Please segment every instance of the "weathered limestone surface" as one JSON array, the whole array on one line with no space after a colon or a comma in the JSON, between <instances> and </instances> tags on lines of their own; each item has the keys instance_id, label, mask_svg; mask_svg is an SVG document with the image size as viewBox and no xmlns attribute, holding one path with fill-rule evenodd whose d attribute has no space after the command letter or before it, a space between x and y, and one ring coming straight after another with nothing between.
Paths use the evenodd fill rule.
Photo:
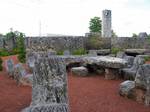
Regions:
<instances>
[{"instance_id":1,"label":"weathered limestone surface","mask_svg":"<svg viewBox=\"0 0 150 112\"><path fill-rule=\"evenodd\" d=\"M124 51L128 54L143 54L149 51L146 49L127 49Z\"/></svg>"},{"instance_id":2,"label":"weathered limestone surface","mask_svg":"<svg viewBox=\"0 0 150 112\"><path fill-rule=\"evenodd\" d=\"M69 55L67 52L67 55L63 55L59 56L60 55L54 55L56 54L52 51L44 51L36 52L28 51L26 58L27 56L27 63L29 67L33 69L35 61L39 58L47 57L45 58L49 57L54 56L60 57L64 59L67 66L68 65L74 63L83 63L83 57L87 57L83 55L84 56L79 56Z\"/></svg>"},{"instance_id":3,"label":"weathered limestone surface","mask_svg":"<svg viewBox=\"0 0 150 112\"><path fill-rule=\"evenodd\" d=\"M74 63L81 63L82 64L84 60L83 61L83 57L86 57L84 56L77 56L69 55L67 56L58 56L62 58L63 58L67 66L68 65Z\"/></svg>"},{"instance_id":4,"label":"weathered limestone surface","mask_svg":"<svg viewBox=\"0 0 150 112\"><path fill-rule=\"evenodd\" d=\"M84 48L84 42L86 39L85 37L81 36L54 36L52 37L27 37L26 40L26 46L27 48L37 52L38 51L43 51L53 48L53 50L58 51L63 51L67 49L71 51L76 49L83 48Z\"/></svg>"},{"instance_id":5,"label":"weathered limestone surface","mask_svg":"<svg viewBox=\"0 0 150 112\"><path fill-rule=\"evenodd\" d=\"M127 67L129 68L133 65L134 59L134 57L132 56L124 56L123 60L124 58L127 62Z\"/></svg>"},{"instance_id":6,"label":"weathered limestone surface","mask_svg":"<svg viewBox=\"0 0 150 112\"><path fill-rule=\"evenodd\" d=\"M123 59L118 58L114 57L106 56L99 56L95 57L87 57L83 58L85 64L95 64L102 67L107 68L121 68L126 66L127 62Z\"/></svg>"},{"instance_id":7,"label":"weathered limestone surface","mask_svg":"<svg viewBox=\"0 0 150 112\"><path fill-rule=\"evenodd\" d=\"M135 82L133 81L126 80L128 81L125 81L120 84L119 93L120 95L130 98L135 98L134 94Z\"/></svg>"},{"instance_id":8,"label":"weathered limestone surface","mask_svg":"<svg viewBox=\"0 0 150 112\"><path fill-rule=\"evenodd\" d=\"M114 38L111 38L111 47L113 48L128 49L149 49L150 47L150 45L149 38L145 37L139 38L134 37L136 38L132 37L133 38L129 37L118 37Z\"/></svg>"},{"instance_id":9,"label":"weathered limestone surface","mask_svg":"<svg viewBox=\"0 0 150 112\"><path fill-rule=\"evenodd\" d=\"M89 50L88 55L89 56L97 56L97 52L94 50Z\"/></svg>"},{"instance_id":10,"label":"weathered limestone surface","mask_svg":"<svg viewBox=\"0 0 150 112\"><path fill-rule=\"evenodd\" d=\"M139 56L138 56L134 58L134 61L132 66L133 67L127 68L122 69L122 74L124 78L124 79L129 80L134 80L138 69L140 65L144 64L144 59Z\"/></svg>"},{"instance_id":11,"label":"weathered limestone surface","mask_svg":"<svg viewBox=\"0 0 150 112\"><path fill-rule=\"evenodd\" d=\"M83 67L73 67L71 70L71 71L74 75L81 76L87 76L88 75L88 71L87 68Z\"/></svg>"},{"instance_id":12,"label":"weathered limestone surface","mask_svg":"<svg viewBox=\"0 0 150 112\"><path fill-rule=\"evenodd\" d=\"M46 58L38 58L35 63L35 66L33 72L33 76L32 95L32 99L31 106L23 111L24 112L67 112L69 111L68 106L68 101L67 86L67 82L66 67L64 59L59 57L53 56L52 57Z\"/></svg>"},{"instance_id":13,"label":"weathered limestone surface","mask_svg":"<svg viewBox=\"0 0 150 112\"><path fill-rule=\"evenodd\" d=\"M49 57L54 56L56 55L56 51L51 50L45 51L40 51L36 52L28 49L26 55L27 64L29 67L29 68L33 69L35 61L38 59L36 58L47 57L45 58Z\"/></svg>"},{"instance_id":14,"label":"weathered limestone surface","mask_svg":"<svg viewBox=\"0 0 150 112\"><path fill-rule=\"evenodd\" d=\"M7 61L6 59L6 69L8 73L9 76L12 77L13 77L14 69L14 63L12 59L8 59Z\"/></svg>"},{"instance_id":15,"label":"weathered limestone surface","mask_svg":"<svg viewBox=\"0 0 150 112\"><path fill-rule=\"evenodd\" d=\"M111 80L114 79L119 79L120 78L118 69L106 68L105 71L105 79Z\"/></svg>"},{"instance_id":16,"label":"weathered limestone surface","mask_svg":"<svg viewBox=\"0 0 150 112\"><path fill-rule=\"evenodd\" d=\"M3 37L0 37L0 48L4 48L4 41Z\"/></svg>"},{"instance_id":17,"label":"weathered limestone surface","mask_svg":"<svg viewBox=\"0 0 150 112\"><path fill-rule=\"evenodd\" d=\"M71 55L70 51L68 50L66 50L62 53L65 55Z\"/></svg>"},{"instance_id":18,"label":"weathered limestone surface","mask_svg":"<svg viewBox=\"0 0 150 112\"><path fill-rule=\"evenodd\" d=\"M19 80L22 85L25 85L32 86L33 80L33 74L27 74L27 75L23 77Z\"/></svg>"},{"instance_id":19,"label":"weathered limestone surface","mask_svg":"<svg viewBox=\"0 0 150 112\"><path fill-rule=\"evenodd\" d=\"M21 63L17 64L16 64L14 68L14 73L13 73L15 81L16 79L17 84L20 84L20 80L27 75L26 71L23 67Z\"/></svg>"},{"instance_id":20,"label":"weathered limestone surface","mask_svg":"<svg viewBox=\"0 0 150 112\"><path fill-rule=\"evenodd\" d=\"M121 83L119 91L120 95L130 98L135 99L136 101L141 103L141 102L148 106L150 105L150 64L143 64L142 66L141 64L136 74L136 76L135 81L126 81L122 83Z\"/></svg>"},{"instance_id":21,"label":"weathered limestone surface","mask_svg":"<svg viewBox=\"0 0 150 112\"><path fill-rule=\"evenodd\" d=\"M89 54L95 54L96 53L98 55L106 55L110 54L110 49L102 49L100 50L89 50Z\"/></svg>"},{"instance_id":22,"label":"weathered limestone surface","mask_svg":"<svg viewBox=\"0 0 150 112\"><path fill-rule=\"evenodd\" d=\"M108 79L118 79L119 77L119 69L125 67L127 63L124 59L114 57L106 56L98 56L96 57L87 57L83 58L84 62L84 66L90 67L94 65L95 67L95 65L99 68L105 69L105 78Z\"/></svg>"},{"instance_id":23,"label":"weathered limestone surface","mask_svg":"<svg viewBox=\"0 0 150 112\"><path fill-rule=\"evenodd\" d=\"M128 81L125 81L120 84L119 93L121 96L129 98L134 100L140 103L144 103L144 102L146 99L145 94L145 90L140 89L136 87L135 82L136 81L132 81L126 80Z\"/></svg>"},{"instance_id":24,"label":"weathered limestone surface","mask_svg":"<svg viewBox=\"0 0 150 112\"><path fill-rule=\"evenodd\" d=\"M117 58L124 58L126 56L125 52L121 51L119 51L116 55Z\"/></svg>"},{"instance_id":25,"label":"weathered limestone surface","mask_svg":"<svg viewBox=\"0 0 150 112\"><path fill-rule=\"evenodd\" d=\"M145 89L148 87L146 86L150 86L149 84L150 84L150 83L149 83L148 83L150 79L150 65L148 64L144 64L140 66L137 72L135 80L136 86L140 88Z\"/></svg>"},{"instance_id":26,"label":"weathered limestone surface","mask_svg":"<svg viewBox=\"0 0 150 112\"><path fill-rule=\"evenodd\" d=\"M31 106L29 110L29 108L23 110L23 112L68 112L68 109L66 107L69 105L62 104L58 105L60 104L54 104L50 105L43 105Z\"/></svg>"},{"instance_id":27,"label":"weathered limestone surface","mask_svg":"<svg viewBox=\"0 0 150 112\"><path fill-rule=\"evenodd\" d=\"M111 22L111 10L103 10L102 15L102 37L111 37L112 35Z\"/></svg>"}]
</instances>

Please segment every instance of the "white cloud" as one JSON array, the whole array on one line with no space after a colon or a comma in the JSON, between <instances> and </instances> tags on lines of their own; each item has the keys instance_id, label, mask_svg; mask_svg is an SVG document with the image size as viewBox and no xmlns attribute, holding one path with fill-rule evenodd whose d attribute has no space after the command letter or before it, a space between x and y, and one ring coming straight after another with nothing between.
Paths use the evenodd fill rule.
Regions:
<instances>
[{"instance_id":1,"label":"white cloud","mask_svg":"<svg viewBox=\"0 0 150 112\"><path fill-rule=\"evenodd\" d=\"M150 27L148 23L150 19L150 17L148 5L147 0L134 0L121 0L67 0L7 0L3 1L0 1L0 12L1 16L0 25L0 32L4 33L8 31L10 27L12 27L16 30L18 30L24 32L28 35L38 35L39 33L39 22L41 19L42 27L42 33L68 34L69 35L84 35L84 33L88 32L89 21L91 17L97 16L101 17L101 13L103 9L111 9L112 11L112 26L115 32L120 36L130 36L133 32L137 33L141 31L149 31ZM142 6L138 5L142 3Z\"/></svg>"}]
</instances>

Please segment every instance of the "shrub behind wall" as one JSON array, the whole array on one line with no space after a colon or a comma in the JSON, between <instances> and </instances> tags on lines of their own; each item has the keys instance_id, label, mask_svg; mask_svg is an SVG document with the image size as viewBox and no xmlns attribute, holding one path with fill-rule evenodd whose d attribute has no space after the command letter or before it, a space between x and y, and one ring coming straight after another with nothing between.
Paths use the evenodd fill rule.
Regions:
<instances>
[{"instance_id":1,"label":"shrub behind wall","mask_svg":"<svg viewBox=\"0 0 150 112\"><path fill-rule=\"evenodd\" d=\"M104 49L110 49L111 47L111 39L109 38L103 38L96 36L90 36L92 37L88 37L86 44L86 49L88 50L92 50L95 49L93 50Z\"/></svg>"}]
</instances>

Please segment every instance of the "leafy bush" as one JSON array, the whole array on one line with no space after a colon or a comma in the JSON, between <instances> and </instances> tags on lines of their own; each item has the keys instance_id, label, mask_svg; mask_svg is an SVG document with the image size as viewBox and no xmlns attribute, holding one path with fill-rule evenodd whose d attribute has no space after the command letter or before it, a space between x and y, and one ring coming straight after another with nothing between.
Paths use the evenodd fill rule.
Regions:
<instances>
[{"instance_id":1,"label":"leafy bush","mask_svg":"<svg viewBox=\"0 0 150 112\"><path fill-rule=\"evenodd\" d=\"M65 51L59 50L61 51L57 51L57 55L63 55L63 52Z\"/></svg>"},{"instance_id":2,"label":"leafy bush","mask_svg":"<svg viewBox=\"0 0 150 112\"><path fill-rule=\"evenodd\" d=\"M2 65L3 62L1 58L0 59L0 70L1 72L3 68Z\"/></svg>"},{"instance_id":3,"label":"leafy bush","mask_svg":"<svg viewBox=\"0 0 150 112\"><path fill-rule=\"evenodd\" d=\"M101 38L100 37L93 36L89 37L89 38L86 45L86 49L90 50L91 49L96 49L94 50L98 49L101 49L102 47L103 42Z\"/></svg>"},{"instance_id":4,"label":"leafy bush","mask_svg":"<svg viewBox=\"0 0 150 112\"><path fill-rule=\"evenodd\" d=\"M122 49L118 48L114 48L116 47L112 48L111 47L111 52L112 54L116 54L120 51L122 51Z\"/></svg>"},{"instance_id":5,"label":"leafy bush","mask_svg":"<svg viewBox=\"0 0 150 112\"><path fill-rule=\"evenodd\" d=\"M144 61L147 62L145 61L150 61L150 56L146 56L145 58L144 56Z\"/></svg>"},{"instance_id":6,"label":"leafy bush","mask_svg":"<svg viewBox=\"0 0 150 112\"><path fill-rule=\"evenodd\" d=\"M26 59L25 61L26 57L26 53L22 52L24 53L19 53L18 56L18 58L21 63L25 63Z\"/></svg>"},{"instance_id":7,"label":"leafy bush","mask_svg":"<svg viewBox=\"0 0 150 112\"><path fill-rule=\"evenodd\" d=\"M4 49L0 49L0 56L8 56L14 54L10 51L8 51Z\"/></svg>"},{"instance_id":8,"label":"leafy bush","mask_svg":"<svg viewBox=\"0 0 150 112\"><path fill-rule=\"evenodd\" d=\"M92 19L91 17L89 24L89 28L90 32L101 32L101 25L102 27L101 22L102 22L100 18L101 17L93 17Z\"/></svg>"},{"instance_id":9,"label":"leafy bush","mask_svg":"<svg viewBox=\"0 0 150 112\"><path fill-rule=\"evenodd\" d=\"M20 62L24 63L25 61L26 52L25 47L24 38L25 40L25 35L23 33L16 31L12 32L11 30L10 32L6 33L5 38L7 40L11 39L12 37L13 43L15 46L14 45L13 49L10 50L9 48L9 50L5 49L0 49L0 56L7 56L14 55L18 54L18 58Z\"/></svg>"},{"instance_id":10,"label":"leafy bush","mask_svg":"<svg viewBox=\"0 0 150 112\"><path fill-rule=\"evenodd\" d=\"M82 48L75 50L71 53L74 55L82 55L86 54L86 50Z\"/></svg>"}]
</instances>

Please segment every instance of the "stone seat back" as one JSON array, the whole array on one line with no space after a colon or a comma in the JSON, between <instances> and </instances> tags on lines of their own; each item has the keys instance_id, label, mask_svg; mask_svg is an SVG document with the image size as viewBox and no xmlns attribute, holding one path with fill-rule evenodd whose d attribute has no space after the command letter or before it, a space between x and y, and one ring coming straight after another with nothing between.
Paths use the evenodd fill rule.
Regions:
<instances>
[{"instance_id":1,"label":"stone seat back","mask_svg":"<svg viewBox=\"0 0 150 112\"><path fill-rule=\"evenodd\" d=\"M67 84L67 80L66 67L64 59L60 57L54 56L52 56L48 58L44 57L38 58L35 63L35 65L33 69L33 74L32 93L32 101L30 106L23 111L24 112L28 111L31 112L37 112L38 109L38 112L68 112L68 103Z\"/></svg>"},{"instance_id":2,"label":"stone seat back","mask_svg":"<svg viewBox=\"0 0 150 112\"><path fill-rule=\"evenodd\" d=\"M124 58L126 56L125 52L119 51L118 53L117 51L116 57L119 58Z\"/></svg>"},{"instance_id":3,"label":"stone seat back","mask_svg":"<svg viewBox=\"0 0 150 112\"><path fill-rule=\"evenodd\" d=\"M133 56L124 56L123 59L125 59L127 62L127 68L131 68L133 66L134 58Z\"/></svg>"},{"instance_id":4,"label":"stone seat back","mask_svg":"<svg viewBox=\"0 0 150 112\"><path fill-rule=\"evenodd\" d=\"M22 64L20 63L18 64L16 64L14 68L14 74L13 75L15 76L13 76L17 83L18 84L20 84L21 79L27 75L27 73Z\"/></svg>"},{"instance_id":5,"label":"stone seat back","mask_svg":"<svg viewBox=\"0 0 150 112\"><path fill-rule=\"evenodd\" d=\"M122 76L123 74L124 79L129 80L134 80L136 75L137 69L138 71L139 66L144 64L144 59L138 56L134 58L133 65L129 68L125 68L121 70Z\"/></svg>"},{"instance_id":6,"label":"stone seat back","mask_svg":"<svg viewBox=\"0 0 150 112\"><path fill-rule=\"evenodd\" d=\"M9 76L13 76L14 68L14 63L12 59L9 59L5 61L6 65L6 71L8 72Z\"/></svg>"},{"instance_id":7,"label":"stone seat back","mask_svg":"<svg viewBox=\"0 0 150 112\"><path fill-rule=\"evenodd\" d=\"M150 85L150 80L149 82L150 78L150 64L144 64L140 66L138 70L136 75L135 80L136 87L143 88L141 89L146 89L148 85L149 87Z\"/></svg>"}]
</instances>

